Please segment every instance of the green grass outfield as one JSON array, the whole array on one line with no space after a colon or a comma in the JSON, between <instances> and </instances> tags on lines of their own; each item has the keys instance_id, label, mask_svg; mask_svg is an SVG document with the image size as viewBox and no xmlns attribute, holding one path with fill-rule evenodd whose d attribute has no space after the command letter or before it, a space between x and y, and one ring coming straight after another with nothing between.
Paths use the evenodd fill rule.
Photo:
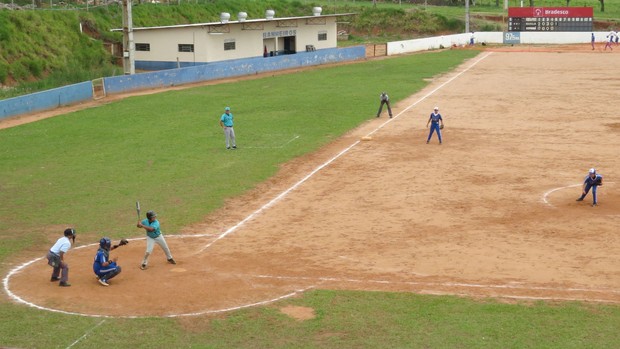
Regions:
<instances>
[{"instance_id":1,"label":"green grass outfield","mask_svg":"<svg viewBox=\"0 0 620 349\"><path fill-rule=\"evenodd\" d=\"M395 102L420 90L429 78L452 69L477 53L457 50L410 55L237 82L141 96L0 131L0 268L3 278L12 267L33 257L41 257L67 226L74 226L78 233L77 245L96 243L103 233L113 238L142 236L135 226L135 200L141 200L143 210L157 210L166 234L174 234L182 227L202 220L208 213L221 206L226 198L241 194L274 174L281 163L315 150L376 115L379 93L386 89ZM212 316L182 318L108 319L66 315L42 311L14 303L4 296L0 302L0 347L33 348L458 348L613 348L619 343L620 307L572 303L506 304L449 297L423 296L405 293L315 291L274 304ZM239 147L238 151L227 151L218 121L225 105L232 108ZM278 308L288 304L310 307L316 311L316 318L300 322L280 313ZM115 302L113 298L101 298L101 302Z\"/></svg>"}]
</instances>

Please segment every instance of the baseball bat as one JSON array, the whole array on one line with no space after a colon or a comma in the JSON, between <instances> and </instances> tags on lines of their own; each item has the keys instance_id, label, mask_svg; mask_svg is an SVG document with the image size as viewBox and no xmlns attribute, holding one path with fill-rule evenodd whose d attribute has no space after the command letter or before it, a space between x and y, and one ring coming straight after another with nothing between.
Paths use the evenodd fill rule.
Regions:
<instances>
[{"instance_id":1,"label":"baseball bat","mask_svg":"<svg viewBox=\"0 0 620 349\"><path fill-rule=\"evenodd\" d=\"M139 221L141 218L141 212L140 205L139 201L136 201L136 208L138 219Z\"/></svg>"}]
</instances>

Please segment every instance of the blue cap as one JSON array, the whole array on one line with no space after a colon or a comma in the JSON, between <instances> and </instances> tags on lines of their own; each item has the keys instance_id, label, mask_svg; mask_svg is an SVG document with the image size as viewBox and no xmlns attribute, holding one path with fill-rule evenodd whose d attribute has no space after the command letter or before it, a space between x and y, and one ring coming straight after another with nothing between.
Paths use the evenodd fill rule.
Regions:
<instances>
[{"instance_id":1,"label":"blue cap","mask_svg":"<svg viewBox=\"0 0 620 349\"><path fill-rule=\"evenodd\" d=\"M225 111L230 111L230 107L225 107Z\"/></svg>"}]
</instances>

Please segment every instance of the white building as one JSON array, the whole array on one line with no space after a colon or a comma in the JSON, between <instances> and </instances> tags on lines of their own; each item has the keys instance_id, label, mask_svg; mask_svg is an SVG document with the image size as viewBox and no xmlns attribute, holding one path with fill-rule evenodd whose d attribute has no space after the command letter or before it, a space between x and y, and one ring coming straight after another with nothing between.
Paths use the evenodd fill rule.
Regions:
<instances>
[{"instance_id":1,"label":"white building","mask_svg":"<svg viewBox=\"0 0 620 349\"><path fill-rule=\"evenodd\" d=\"M230 14L222 12L220 22L166 26L133 28L134 58L137 69L163 69L254 57L265 57L337 47L337 17L353 15L351 13L345 14L321 15L321 8L314 8L311 16L276 18L274 11L267 9L265 19L247 19L247 14L240 12L236 21L230 21ZM122 29L115 29L112 31L122 31Z\"/></svg>"}]
</instances>

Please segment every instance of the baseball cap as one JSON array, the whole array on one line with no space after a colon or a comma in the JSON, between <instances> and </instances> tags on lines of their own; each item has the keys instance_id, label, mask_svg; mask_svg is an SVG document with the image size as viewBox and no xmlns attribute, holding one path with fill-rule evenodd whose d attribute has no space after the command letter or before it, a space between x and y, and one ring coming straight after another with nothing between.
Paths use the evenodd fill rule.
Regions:
<instances>
[{"instance_id":1,"label":"baseball cap","mask_svg":"<svg viewBox=\"0 0 620 349\"><path fill-rule=\"evenodd\" d=\"M438 106L436 106L435 105L434 110L439 110Z\"/></svg>"},{"instance_id":2,"label":"baseball cap","mask_svg":"<svg viewBox=\"0 0 620 349\"><path fill-rule=\"evenodd\" d=\"M589 171L590 174L592 174L596 173L596 170L593 168L592 167Z\"/></svg>"},{"instance_id":3,"label":"baseball cap","mask_svg":"<svg viewBox=\"0 0 620 349\"><path fill-rule=\"evenodd\" d=\"M225 107L225 111L230 111L230 107Z\"/></svg>"}]
</instances>

